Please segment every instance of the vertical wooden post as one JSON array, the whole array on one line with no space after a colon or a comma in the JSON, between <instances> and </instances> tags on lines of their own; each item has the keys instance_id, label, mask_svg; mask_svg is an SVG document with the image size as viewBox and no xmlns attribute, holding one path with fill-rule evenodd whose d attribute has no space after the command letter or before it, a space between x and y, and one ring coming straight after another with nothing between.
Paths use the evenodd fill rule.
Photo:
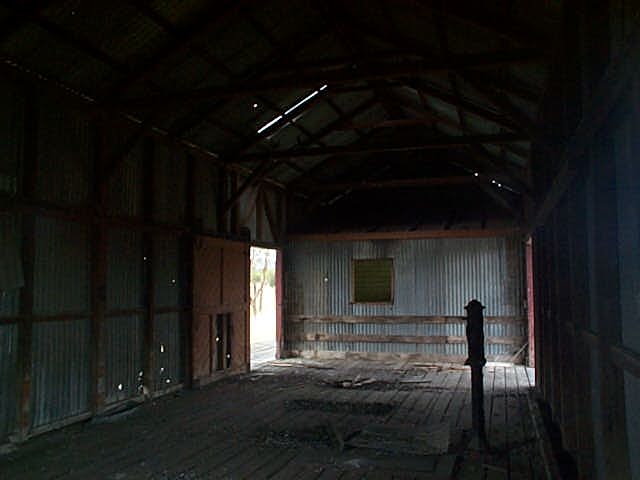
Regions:
<instances>
[{"instance_id":1,"label":"vertical wooden post","mask_svg":"<svg viewBox=\"0 0 640 480\"><path fill-rule=\"evenodd\" d=\"M255 238L258 240L264 240L265 237L264 232L264 224L263 219L266 213L265 208L265 204L264 193L261 185L255 186L258 190L256 197L256 204L255 208L256 220L256 227Z\"/></svg>"},{"instance_id":2,"label":"vertical wooden post","mask_svg":"<svg viewBox=\"0 0 640 480\"><path fill-rule=\"evenodd\" d=\"M228 189L227 187L228 183L226 170L222 167L218 168L217 197L217 203L216 207L217 217L217 233L227 233L228 217L228 212L224 212L224 207L228 194Z\"/></svg>"},{"instance_id":3,"label":"vertical wooden post","mask_svg":"<svg viewBox=\"0 0 640 480\"><path fill-rule=\"evenodd\" d=\"M594 468L592 415L585 414L592 411L592 380L591 369L586 367L591 365L591 349L578 334L579 330L590 329L590 319L588 305L588 288L587 249L585 214L585 208L586 200L584 182L577 182L570 191L568 208L570 212L568 224L570 277L571 277L570 287L571 317L577 334L574 336L576 365L575 374L575 381L577 401L577 412L585 413L577 416L577 456L580 478L589 478Z\"/></svg>"},{"instance_id":4,"label":"vertical wooden post","mask_svg":"<svg viewBox=\"0 0 640 480\"><path fill-rule=\"evenodd\" d=\"M22 440L27 437L31 424L31 412L30 408L32 367L32 341L33 329L32 320L34 301L35 230L35 215L31 213L25 213L22 217L22 254L24 281L24 285L20 293L20 310L21 320L18 326L18 395L17 422L18 438ZM33 199L36 195L36 187L38 167L37 151L38 137L38 109L35 102L34 93L31 89L26 89L25 95L24 130L24 146L23 194L26 199Z\"/></svg>"},{"instance_id":5,"label":"vertical wooden post","mask_svg":"<svg viewBox=\"0 0 640 480\"><path fill-rule=\"evenodd\" d=\"M283 329L283 252L281 248L276 249L275 289L276 301L276 358L280 360L284 348Z\"/></svg>"},{"instance_id":6,"label":"vertical wooden post","mask_svg":"<svg viewBox=\"0 0 640 480\"><path fill-rule=\"evenodd\" d=\"M155 330L154 325L154 310L155 306L154 289L154 257L153 238L152 233L147 231L144 235L143 243L144 279L144 300L145 308L144 331L144 342L143 383L147 394L151 394L155 389L155 359L156 355L154 337ZM143 146L143 215L145 222L153 221L154 187L155 182L154 175L154 144L151 138L145 138Z\"/></svg>"},{"instance_id":7,"label":"vertical wooden post","mask_svg":"<svg viewBox=\"0 0 640 480\"><path fill-rule=\"evenodd\" d=\"M193 381L193 333L194 317L195 313L193 307L194 277L194 244L197 227L195 207L196 201L195 160L192 155L187 155L186 162L187 171L186 200L186 220L189 227L189 233L183 236L181 240L183 277L181 284L183 289L183 305L188 310L184 313L183 330L183 338L185 370L185 385L190 389Z\"/></svg>"},{"instance_id":8,"label":"vertical wooden post","mask_svg":"<svg viewBox=\"0 0 640 480\"><path fill-rule=\"evenodd\" d=\"M287 229L287 202L285 194L279 191L276 197L277 199L277 220L279 232L278 231L277 240L279 242L283 242L285 238Z\"/></svg>"},{"instance_id":9,"label":"vertical wooden post","mask_svg":"<svg viewBox=\"0 0 640 480\"><path fill-rule=\"evenodd\" d=\"M533 239L530 237L527 241L525 247L526 278L527 286L527 305L528 327L528 366L535 369L535 308L533 260Z\"/></svg>"},{"instance_id":10,"label":"vertical wooden post","mask_svg":"<svg viewBox=\"0 0 640 480\"><path fill-rule=\"evenodd\" d=\"M239 201L235 202L231 208L229 217L230 219L230 224L229 228L231 233L236 235L239 233L238 214L238 207ZM238 174L233 170L230 174L230 191L232 196L238 189Z\"/></svg>"},{"instance_id":11,"label":"vertical wooden post","mask_svg":"<svg viewBox=\"0 0 640 480\"><path fill-rule=\"evenodd\" d=\"M484 351L483 311L485 307L477 300L471 300L465 308L467 312L467 320L466 333L468 345L468 358L465 364L471 366L472 402L472 432L471 447L484 450L488 447L486 437L485 424L484 401L483 372L483 368L486 363Z\"/></svg>"},{"instance_id":12,"label":"vertical wooden post","mask_svg":"<svg viewBox=\"0 0 640 480\"><path fill-rule=\"evenodd\" d=\"M575 381L576 367L574 350L575 346L575 329L567 327L572 326L571 319L572 306L570 294L572 280L569 273L569 249L568 226L569 219L568 200L566 194L556 208L555 240L556 274L557 301L559 356L559 368L561 384L562 425L563 443L566 449L575 457L578 440L576 436L577 407L575 392Z\"/></svg>"},{"instance_id":13,"label":"vertical wooden post","mask_svg":"<svg viewBox=\"0 0 640 480\"><path fill-rule=\"evenodd\" d=\"M105 319L106 303L107 247L106 228L103 222L99 220L91 225L91 338L90 340L92 373L93 381L91 385L90 398L92 410L95 414L104 408L106 394L105 375L105 358L103 332ZM100 117L94 126L94 170L93 189L91 198L93 214L98 219L105 214L105 205L107 189L107 182L102 181L99 173L103 171L105 160L105 151L107 147L106 130L106 117Z\"/></svg>"}]
</instances>

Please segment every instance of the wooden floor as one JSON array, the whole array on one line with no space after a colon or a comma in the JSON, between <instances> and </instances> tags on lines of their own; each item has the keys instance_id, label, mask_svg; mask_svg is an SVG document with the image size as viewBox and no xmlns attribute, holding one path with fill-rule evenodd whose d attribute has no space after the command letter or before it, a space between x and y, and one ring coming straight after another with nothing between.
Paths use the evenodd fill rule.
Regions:
<instances>
[{"instance_id":1,"label":"wooden floor","mask_svg":"<svg viewBox=\"0 0 640 480\"><path fill-rule=\"evenodd\" d=\"M31 440L12 453L0 458L0 479L35 479L62 478L123 480L128 479L326 479L545 478L527 397L534 372L523 367L488 365L485 369L485 390L487 429L491 446L490 453L482 455L466 447L470 425L470 373L467 367L406 362L382 363L337 360L322 362L291 360L270 363L250 375L222 381L195 391L185 391L149 402L132 411L70 427ZM428 454L434 443L440 442L451 434L443 455ZM387 432L381 438L362 435L373 428ZM441 429L432 436L420 434Z\"/></svg>"}]
</instances>

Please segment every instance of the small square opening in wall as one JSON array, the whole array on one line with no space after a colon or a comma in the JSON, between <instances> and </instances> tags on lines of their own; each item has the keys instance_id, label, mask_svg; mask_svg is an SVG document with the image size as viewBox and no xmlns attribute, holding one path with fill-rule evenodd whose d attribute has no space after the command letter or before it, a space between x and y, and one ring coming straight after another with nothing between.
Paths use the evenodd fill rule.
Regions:
<instances>
[{"instance_id":1,"label":"small square opening in wall","mask_svg":"<svg viewBox=\"0 0 640 480\"><path fill-rule=\"evenodd\" d=\"M393 263L393 259L389 258L381 258L379 259L361 259L353 260L352 271L353 275L352 282L352 299L353 303L380 303L389 304L393 303L394 280Z\"/></svg>"}]
</instances>

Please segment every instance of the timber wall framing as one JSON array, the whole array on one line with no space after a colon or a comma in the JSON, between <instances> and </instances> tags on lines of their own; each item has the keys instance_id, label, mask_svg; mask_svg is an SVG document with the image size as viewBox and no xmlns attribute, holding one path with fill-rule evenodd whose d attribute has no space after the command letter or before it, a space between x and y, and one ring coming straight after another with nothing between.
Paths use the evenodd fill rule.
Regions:
<instances>
[{"instance_id":1,"label":"timber wall framing","mask_svg":"<svg viewBox=\"0 0 640 480\"><path fill-rule=\"evenodd\" d=\"M524 308L524 246L518 237L493 237L489 238L443 238L355 241L293 240L284 251L285 309L285 355L323 358L364 357L373 359L387 357L410 357L433 361L464 362L467 354L464 314L464 307L472 299L479 299L486 307L486 353L490 360L524 360L527 329ZM393 258L394 280L393 302L388 304L352 303L352 260L368 258Z\"/></svg>"},{"instance_id":2,"label":"timber wall framing","mask_svg":"<svg viewBox=\"0 0 640 480\"><path fill-rule=\"evenodd\" d=\"M119 117L97 113L78 98L38 82L4 80L0 92L0 135L7 140L0 145L0 346L0 443L21 439L107 411L124 403L161 395L191 383L191 330L193 239L198 235L248 241L247 228L255 242L275 246L284 226L282 190L268 183L253 184L239 195L233 187L246 181L247 174L225 166L211 156Z\"/></svg>"},{"instance_id":3,"label":"timber wall framing","mask_svg":"<svg viewBox=\"0 0 640 480\"><path fill-rule=\"evenodd\" d=\"M558 155L551 156L538 148L533 158L536 188L546 194L538 196L533 235L535 289L537 386L555 421L560 425L564 446L576 461L580 478L640 478L640 359L640 181L640 74L640 25L637 2L613 1L590 7L577 2L568 2L562 51L548 90L547 106L542 115L542 123L548 127L550 141L563 146Z\"/></svg>"}]
</instances>

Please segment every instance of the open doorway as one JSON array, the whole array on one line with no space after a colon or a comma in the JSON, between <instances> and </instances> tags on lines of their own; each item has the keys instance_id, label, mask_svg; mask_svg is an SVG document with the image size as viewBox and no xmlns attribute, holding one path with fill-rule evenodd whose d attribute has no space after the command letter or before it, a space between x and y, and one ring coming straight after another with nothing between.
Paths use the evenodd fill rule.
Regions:
<instances>
[{"instance_id":1,"label":"open doorway","mask_svg":"<svg viewBox=\"0 0 640 480\"><path fill-rule=\"evenodd\" d=\"M251 246L250 253L251 272L250 279L250 330L251 364L252 369L276 358L277 338L277 302L276 291L277 283L276 266L278 250Z\"/></svg>"}]
</instances>

